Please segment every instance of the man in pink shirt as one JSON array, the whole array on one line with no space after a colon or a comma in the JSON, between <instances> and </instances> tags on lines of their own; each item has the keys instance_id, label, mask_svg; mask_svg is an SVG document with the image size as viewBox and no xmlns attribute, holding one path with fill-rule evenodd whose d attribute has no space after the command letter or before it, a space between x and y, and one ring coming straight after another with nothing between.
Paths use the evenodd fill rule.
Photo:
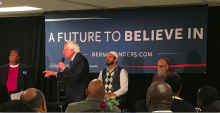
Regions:
<instances>
[{"instance_id":1,"label":"man in pink shirt","mask_svg":"<svg viewBox=\"0 0 220 113\"><path fill-rule=\"evenodd\" d=\"M19 92L26 89L30 87L33 87L33 81L31 75L31 67L23 64L19 63L19 51L17 50L12 50L10 53L9 60L10 62L11 63L0 66L0 83L5 84L7 87L9 94L11 94Z\"/></svg>"}]
</instances>

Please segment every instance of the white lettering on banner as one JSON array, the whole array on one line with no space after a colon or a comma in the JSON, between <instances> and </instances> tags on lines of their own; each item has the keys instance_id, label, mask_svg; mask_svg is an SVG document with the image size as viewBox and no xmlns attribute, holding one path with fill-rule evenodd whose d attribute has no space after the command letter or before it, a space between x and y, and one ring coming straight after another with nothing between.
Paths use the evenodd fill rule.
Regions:
<instances>
[{"instance_id":1,"label":"white lettering on banner","mask_svg":"<svg viewBox=\"0 0 220 113\"><path fill-rule=\"evenodd\" d=\"M55 42L52 31L50 34L49 43L52 39L54 43Z\"/></svg>"},{"instance_id":2,"label":"white lettering on banner","mask_svg":"<svg viewBox=\"0 0 220 113\"><path fill-rule=\"evenodd\" d=\"M138 56L137 52L132 53L134 54L134 57L138 57Z\"/></svg>"},{"instance_id":3,"label":"white lettering on banner","mask_svg":"<svg viewBox=\"0 0 220 113\"><path fill-rule=\"evenodd\" d=\"M138 31L134 31L134 41L141 41L140 35L141 31L139 29ZM143 36L143 38L144 38L144 37Z\"/></svg>"},{"instance_id":4,"label":"white lettering on banner","mask_svg":"<svg viewBox=\"0 0 220 113\"><path fill-rule=\"evenodd\" d=\"M58 65L54 63L49 63L49 68L58 68Z\"/></svg>"},{"instance_id":5,"label":"white lettering on banner","mask_svg":"<svg viewBox=\"0 0 220 113\"><path fill-rule=\"evenodd\" d=\"M166 37L167 37L167 40L171 40L172 32L173 34L173 29L170 30L170 33L168 33L167 29L164 29Z\"/></svg>"},{"instance_id":6,"label":"white lettering on banner","mask_svg":"<svg viewBox=\"0 0 220 113\"><path fill-rule=\"evenodd\" d=\"M95 57L95 52L92 52L92 57Z\"/></svg>"},{"instance_id":7,"label":"white lettering on banner","mask_svg":"<svg viewBox=\"0 0 220 113\"><path fill-rule=\"evenodd\" d=\"M152 52L148 52L148 56L152 56Z\"/></svg>"},{"instance_id":8,"label":"white lettering on banner","mask_svg":"<svg viewBox=\"0 0 220 113\"><path fill-rule=\"evenodd\" d=\"M188 39L191 39L191 28L188 28Z\"/></svg>"},{"instance_id":9,"label":"white lettering on banner","mask_svg":"<svg viewBox=\"0 0 220 113\"><path fill-rule=\"evenodd\" d=\"M86 42L87 38L86 38L86 34L85 32L85 37L84 38L86 39L83 40L82 41L81 33L80 31L80 41L82 42Z\"/></svg>"},{"instance_id":10,"label":"white lettering on banner","mask_svg":"<svg viewBox=\"0 0 220 113\"><path fill-rule=\"evenodd\" d=\"M107 55L107 53L101 52L92 52L92 57L106 57Z\"/></svg>"},{"instance_id":11,"label":"white lettering on banner","mask_svg":"<svg viewBox=\"0 0 220 113\"><path fill-rule=\"evenodd\" d=\"M199 28L201 29L199 31L198 28L193 28L193 30L192 32L192 28L188 28L188 39L191 39L192 33L193 32L193 39L196 39L197 35L199 39L203 39L203 28Z\"/></svg>"},{"instance_id":12,"label":"white lettering on banner","mask_svg":"<svg viewBox=\"0 0 220 113\"><path fill-rule=\"evenodd\" d=\"M64 33L62 32L58 32L58 42L60 42L60 39L62 38L64 38L59 35Z\"/></svg>"},{"instance_id":13,"label":"white lettering on banner","mask_svg":"<svg viewBox=\"0 0 220 113\"><path fill-rule=\"evenodd\" d=\"M143 52L140 52L139 57L142 57Z\"/></svg>"},{"instance_id":14,"label":"white lettering on banner","mask_svg":"<svg viewBox=\"0 0 220 113\"><path fill-rule=\"evenodd\" d=\"M58 64L53 63L49 63L49 68L53 68L57 69L58 68ZM69 64L63 64L67 67L69 67Z\"/></svg>"},{"instance_id":15,"label":"white lettering on banner","mask_svg":"<svg viewBox=\"0 0 220 113\"><path fill-rule=\"evenodd\" d=\"M153 53L151 52L118 52L119 57L152 57L153 55ZM107 57L108 52L92 52L92 57Z\"/></svg>"},{"instance_id":16,"label":"white lettering on banner","mask_svg":"<svg viewBox=\"0 0 220 113\"><path fill-rule=\"evenodd\" d=\"M110 31L106 31L103 33L106 33L107 41L108 43L109 36L108 38L109 35L108 34L112 32Z\"/></svg>"},{"instance_id":17,"label":"white lettering on banner","mask_svg":"<svg viewBox=\"0 0 220 113\"><path fill-rule=\"evenodd\" d=\"M103 55L107 57L107 53L103 53Z\"/></svg>"},{"instance_id":18,"label":"white lettering on banner","mask_svg":"<svg viewBox=\"0 0 220 113\"><path fill-rule=\"evenodd\" d=\"M154 41L154 30L151 30L151 40Z\"/></svg>"},{"instance_id":19,"label":"white lettering on banner","mask_svg":"<svg viewBox=\"0 0 220 113\"><path fill-rule=\"evenodd\" d=\"M159 37L162 36L163 29L158 29L160 30L156 30L156 40L163 40L163 37Z\"/></svg>"},{"instance_id":20,"label":"white lettering on banner","mask_svg":"<svg viewBox=\"0 0 220 113\"><path fill-rule=\"evenodd\" d=\"M175 40L179 40L183 39L182 34L183 28L176 28L174 29L169 29L171 30L165 29L151 30L151 41L154 41L155 38L156 41L163 40L164 40L165 37L167 40L171 40L172 38L172 36ZM142 30L137 30L133 31L125 31L125 41L150 41L150 38L147 37L147 32L146 30L140 31ZM204 35L203 28L200 28L200 30L197 29L199 28L193 28L193 39L197 39L196 38L197 35L199 39L203 39L203 33ZM191 39L191 28L188 28L188 39ZM133 33L134 31L134 35L133 37ZM165 34L165 36L162 35ZM175 29L175 33L174 31ZM174 34L174 38L173 36ZM134 36L134 40L133 38Z\"/></svg>"},{"instance_id":21,"label":"white lettering on banner","mask_svg":"<svg viewBox=\"0 0 220 113\"><path fill-rule=\"evenodd\" d=\"M101 33L101 31L97 31L96 33L95 31L95 41L97 42L101 42L100 38L99 40L97 39L101 37L99 36L101 35L97 35Z\"/></svg>"},{"instance_id":22,"label":"white lettering on banner","mask_svg":"<svg viewBox=\"0 0 220 113\"><path fill-rule=\"evenodd\" d=\"M151 57L152 56L152 52L118 52L119 57Z\"/></svg>"},{"instance_id":23,"label":"white lettering on banner","mask_svg":"<svg viewBox=\"0 0 220 113\"><path fill-rule=\"evenodd\" d=\"M178 35L182 35L182 28L177 28L179 29L175 29L175 39L182 39L182 37Z\"/></svg>"},{"instance_id":24,"label":"white lettering on banner","mask_svg":"<svg viewBox=\"0 0 220 113\"><path fill-rule=\"evenodd\" d=\"M150 39L146 37L146 30L143 30L143 41L149 41Z\"/></svg>"},{"instance_id":25,"label":"white lettering on banner","mask_svg":"<svg viewBox=\"0 0 220 113\"><path fill-rule=\"evenodd\" d=\"M66 32L64 32L64 38L65 42L67 42L71 40L71 32L69 32L69 40L67 40L66 36Z\"/></svg>"},{"instance_id":26,"label":"white lettering on banner","mask_svg":"<svg viewBox=\"0 0 220 113\"><path fill-rule=\"evenodd\" d=\"M88 42L90 42L90 38L94 43L93 35L94 36L94 33L92 32L88 32ZM92 35L90 35L91 33Z\"/></svg>"},{"instance_id":27,"label":"white lettering on banner","mask_svg":"<svg viewBox=\"0 0 220 113\"><path fill-rule=\"evenodd\" d=\"M113 42L117 42L121 40L122 37L120 36L124 36L124 37L123 41L127 42L132 41L136 42L145 41L156 41L169 40L173 39L173 40L192 39L203 39L204 37L204 28L187 28L187 30L185 30L182 28L177 28L173 29L165 29L147 30L138 30L130 31L128 30L124 31L124 34L118 31L98 31L92 32L94 31L84 32L58 32L56 37L54 34L55 33L50 32L49 39L48 41L51 42L61 42L62 40L66 42L72 40L76 42L78 41L83 42L102 42L102 36L105 37L106 35L106 42L109 42L109 38L111 41L111 38ZM104 36L100 34L104 32ZM189 36L184 38L183 36ZM185 31L184 33L183 35L183 31ZM188 34L188 35L186 34L187 32Z\"/></svg>"},{"instance_id":28,"label":"white lettering on banner","mask_svg":"<svg viewBox=\"0 0 220 113\"><path fill-rule=\"evenodd\" d=\"M125 31L125 41L131 41L132 39L132 31Z\"/></svg>"},{"instance_id":29,"label":"white lettering on banner","mask_svg":"<svg viewBox=\"0 0 220 113\"><path fill-rule=\"evenodd\" d=\"M76 35L80 33L78 32L72 32L73 35L74 33L74 40L72 40L76 42ZM81 37L81 32L80 34L80 39Z\"/></svg>"},{"instance_id":30,"label":"white lettering on banner","mask_svg":"<svg viewBox=\"0 0 220 113\"><path fill-rule=\"evenodd\" d=\"M99 52L99 56L103 55L101 54L103 53Z\"/></svg>"},{"instance_id":31,"label":"white lettering on banner","mask_svg":"<svg viewBox=\"0 0 220 113\"><path fill-rule=\"evenodd\" d=\"M119 41L121 36L119 31L114 31L112 34L112 40L115 42ZM118 39L115 39L114 36L115 33L119 34L118 35Z\"/></svg>"},{"instance_id":32,"label":"white lettering on banner","mask_svg":"<svg viewBox=\"0 0 220 113\"><path fill-rule=\"evenodd\" d=\"M193 37L193 39L196 39L196 33L200 39L203 39L203 28L200 28L200 33L197 28L194 28Z\"/></svg>"},{"instance_id":33,"label":"white lettering on banner","mask_svg":"<svg viewBox=\"0 0 220 113\"><path fill-rule=\"evenodd\" d=\"M127 57L130 57L129 53L128 52Z\"/></svg>"}]
</instances>

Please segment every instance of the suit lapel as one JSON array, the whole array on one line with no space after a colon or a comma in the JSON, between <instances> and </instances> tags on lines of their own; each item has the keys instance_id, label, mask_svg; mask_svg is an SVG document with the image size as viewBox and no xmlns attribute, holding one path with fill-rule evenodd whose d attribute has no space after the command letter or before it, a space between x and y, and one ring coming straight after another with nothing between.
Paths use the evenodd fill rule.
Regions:
<instances>
[{"instance_id":1,"label":"suit lapel","mask_svg":"<svg viewBox=\"0 0 220 113\"><path fill-rule=\"evenodd\" d=\"M71 69L73 66L74 68L77 62L79 57L79 53L77 53L75 57L71 63L70 66L71 64Z\"/></svg>"}]
</instances>

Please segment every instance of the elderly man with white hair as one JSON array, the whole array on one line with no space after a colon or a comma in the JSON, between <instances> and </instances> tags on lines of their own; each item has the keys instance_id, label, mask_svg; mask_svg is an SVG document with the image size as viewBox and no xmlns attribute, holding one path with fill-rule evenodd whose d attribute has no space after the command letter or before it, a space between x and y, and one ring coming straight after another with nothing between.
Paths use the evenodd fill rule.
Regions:
<instances>
[{"instance_id":1,"label":"elderly man with white hair","mask_svg":"<svg viewBox=\"0 0 220 113\"><path fill-rule=\"evenodd\" d=\"M107 54L106 62L107 68L102 70L99 75L98 79L102 81L105 87L105 94L106 92L105 98L110 98L115 97L120 100L119 102L119 106L118 106L121 110L124 109L125 109L126 100L126 96L125 95L128 90L128 74L126 70L121 67L117 65L118 55L115 51L112 51Z\"/></svg>"},{"instance_id":2,"label":"elderly man with white hair","mask_svg":"<svg viewBox=\"0 0 220 113\"><path fill-rule=\"evenodd\" d=\"M58 68L64 71L59 73L48 70L47 70L42 73L45 73L45 77L56 76L59 82L60 81L66 81L66 87L68 103L79 102L86 99L86 89L88 86L88 85L92 79L90 75L89 77L89 65L87 60L80 52L80 47L73 41L68 41L64 46L63 54L65 55L65 58L70 60L69 68L68 66L67 68L63 62L59 62L58 64Z\"/></svg>"}]
</instances>

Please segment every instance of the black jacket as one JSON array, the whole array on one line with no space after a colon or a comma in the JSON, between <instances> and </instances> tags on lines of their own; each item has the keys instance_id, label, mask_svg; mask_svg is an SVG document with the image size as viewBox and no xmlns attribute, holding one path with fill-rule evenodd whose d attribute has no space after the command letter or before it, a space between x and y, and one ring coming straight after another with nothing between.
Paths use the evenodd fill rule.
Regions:
<instances>
[{"instance_id":1,"label":"black jacket","mask_svg":"<svg viewBox=\"0 0 220 113\"><path fill-rule=\"evenodd\" d=\"M183 100L175 99L174 98L173 104L171 106L171 111L174 112L195 112L195 110L192 105L192 104ZM146 99L142 100L141 100L136 103L135 107L137 112L148 112L146 104Z\"/></svg>"},{"instance_id":2,"label":"black jacket","mask_svg":"<svg viewBox=\"0 0 220 113\"><path fill-rule=\"evenodd\" d=\"M79 102L86 99L86 90L92 78L89 74L89 65L87 60L81 53L77 53L73 61L72 61L70 65L72 67L66 67L63 71L58 73L57 76L58 81L66 81L66 88L68 103Z\"/></svg>"},{"instance_id":3,"label":"black jacket","mask_svg":"<svg viewBox=\"0 0 220 113\"><path fill-rule=\"evenodd\" d=\"M19 92L23 90L23 91L27 89L28 88L29 88L33 87L33 83L32 74L31 67L27 65L19 63L19 69L17 83L17 92ZM9 64L5 64L5 65L0 66L0 83L7 85L5 84L7 84L8 76L9 68Z\"/></svg>"}]
</instances>

